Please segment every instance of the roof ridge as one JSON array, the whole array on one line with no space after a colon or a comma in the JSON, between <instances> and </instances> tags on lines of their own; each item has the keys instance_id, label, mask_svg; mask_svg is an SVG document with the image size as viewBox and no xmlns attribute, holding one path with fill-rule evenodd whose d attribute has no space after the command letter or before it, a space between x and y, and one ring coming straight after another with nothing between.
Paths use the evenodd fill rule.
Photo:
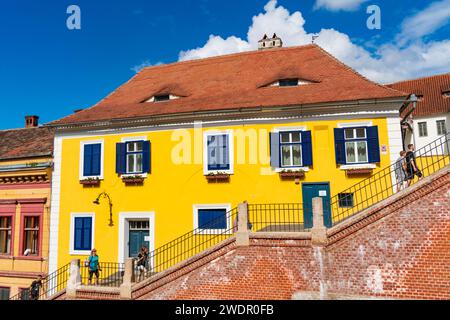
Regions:
<instances>
[{"instance_id":1,"label":"roof ridge","mask_svg":"<svg viewBox=\"0 0 450 320\"><path fill-rule=\"evenodd\" d=\"M139 74L146 70L162 68L175 65L194 63L200 63L206 61L214 60L218 60L232 57L240 55L263 54L268 52L279 51L284 51L298 49L305 49L309 47L318 47L318 44L306 44L304 45L293 46L278 48L274 48L267 50L251 50L245 51L226 54L213 56L202 58L186 60L182 61L178 61L165 64L161 64L153 66L147 66L141 69L137 74Z\"/></svg>"},{"instance_id":2,"label":"roof ridge","mask_svg":"<svg viewBox=\"0 0 450 320\"><path fill-rule=\"evenodd\" d=\"M446 76L450 76L450 72L447 73L439 74L428 76L421 77L417 78L404 80L387 84L385 85L388 86L395 85L403 83L417 81L433 78L441 77Z\"/></svg>"}]
</instances>

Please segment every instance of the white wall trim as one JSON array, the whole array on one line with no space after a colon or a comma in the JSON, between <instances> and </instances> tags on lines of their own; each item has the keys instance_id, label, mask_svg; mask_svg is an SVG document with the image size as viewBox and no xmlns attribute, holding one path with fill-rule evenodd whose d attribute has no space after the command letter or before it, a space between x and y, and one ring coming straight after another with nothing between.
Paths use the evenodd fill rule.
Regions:
<instances>
[{"instance_id":1,"label":"white wall trim","mask_svg":"<svg viewBox=\"0 0 450 320\"><path fill-rule=\"evenodd\" d=\"M342 123L338 123L338 128L348 128L365 127L369 127L373 126L373 122L371 121L367 122L354 122Z\"/></svg>"},{"instance_id":2,"label":"white wall trim","mask_svg":"<svg viewBox=\"0 0 450 320\"><path fill-rule=\"evenodd\" d=\"M292 127L277 127L273 129L273 132L276 133L284 132L289 131L307 131L307 126L294 126Z\"/></svg>"},{"instance_id":3,"label":"white wall trim","mask_svg":"<svg viewBox=\"0 0 450 320\"><path fill-rule=\"evenodd\" d=\"M225 209L227 213L231 211L231 204L194 204L193 207L193 225L195 230L199 229L198 220L198 210L201 209ZM217 233L217 234L221 234L227 230L231 230L231 222L232 222L230 217L228 217L227 220L227 228L226 230L222 229L204 229L204 231L196 231L196 234L209 234L209 235Z\"/></svg>"},{"instance_id":4,"label":"white wall trim","mask_svg":"<svg viewBox=\"0 0 450 320\"><path fill-rule=\"evenodd\" d=\"M69 253L71 255L90 255L91 251L95 246L95 213L71 213L70 220L70 232ZM91 235L91 249L83 251L77 250L74 249L75 241L74 231L75 223L75 218L82 218L84 217L88 217L92 218Z\"/></svg>"},{"instance_id":5,"label":"white wall trim","mask_svg":"<svg viewBox=\"0 0 450 320\"><path fill-rule=\"evenodd\" d=\"M123 143L128 142L147 141L148 141L148 137L146 136L138 136L134 137L125 137L121 139L122 144Z\"/></svg>"},{"instance_id":6,"label":"white wall trim","mask_svg":"<svg viewBox=\"0 0 450 320\"><path fill-rule=\"evenodd\" d=\"M342 170L346 170L363 169L376 169L377 166L374 164L368 164L370 163L364 164L364 163L362 164L355 164L341 165L340 168Z\"/></svg>"},{"instance_id":7,"label":"white wall trim","mask_svg":"<svg viewBox=\"0 0 450 320\"><path fill-rule=\"evenodd\" d=\"M155 251L155 212L150 211L148 212L120 212L119 217L118 240L119 238L118 247L118 263L124 263L127 256L128 258L128 234L129 228L127 220L140 219L149 219L150 237L150 243L149 252ZM153 263L150 264L153 266Z\"/></svg>"},{"instance_id":8,"label":"white wall trim","mask_svg":"<svg viewBox=\"0 0 450 320\"><path fill-rule=\"evenodd\" d=\"M211 121L203 121L182 122L174 124L149 125L141 126L137 126L126 128L98 129L86 129L82 132L58 132L55 134L59 137L77 139L94 137L100 135L116 136L126 134L130 134L146 132L171 131L178 129L192 128L197 122L197 124L201 123L202 127L231 126L238 126L248 124L270 124L296 122L325 121L360 119L361 117L382 118L397 116L399 114L398 110L385 110L381 111L370 111L346 113L325 114L310 116L294 116L258 118L251 118Z\"/></svg>"},{"instance_id":9,"label":"white wall trim","mask_svg":"<svg viewBox=\"0 0 450 320\"><path fill-rule=\"evenodd\" d=\"M203 133L203 169L205 175L212 173L224 172L228 174L234 174L234 137L233 130L231 129L229 130L208 130ZM220 135L224 135L226 134L229 138L229 155L230 169L226 170L208 170L208 155L207 140L209 136Z\"/></svg>"},{"instance_id":10,"label":"white wall trim","mask_svg":"<svg viewBox=\"0 0 450 320\"><path fill-rule=\"evenodd\" d=\"M56 271L58 266L59 234L60 197L61 183L62 150L62 144L63 138L59 136L55 136L54 143L54 170L52 176L51 204L50 215L50 224L49 247L49 267L48 274L52 273Z\"/></svg>"},{"instance_id":11,"label":"white wall trim","mask_svg":"<svg viewBox=\"0 0 450 320\"><path fill-rule=\"evenodd\" d=\"M104 177L104 139L99 139L97 140L81 141L80 144L80 153L79 170L79 174L80 180L83 180L89 178L97 178L103 181ZM91 144L101 144L101 152L100 171L100 175L98 176L84 176L84 147L85 145L89 145Z\"/></svg>"}]
</instances>

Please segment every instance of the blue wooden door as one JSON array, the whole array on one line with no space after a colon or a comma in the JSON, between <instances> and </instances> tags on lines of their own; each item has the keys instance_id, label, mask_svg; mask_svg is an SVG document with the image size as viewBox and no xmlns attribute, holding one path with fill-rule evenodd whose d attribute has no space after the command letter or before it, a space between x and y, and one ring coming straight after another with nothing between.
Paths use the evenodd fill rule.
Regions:
<instances>
[{"instance_id":1,"label":"blue wooden door","mask_svg":"<svg viewBox=\"0 0 450 320\"><path fill-rule=\"evenodd\" d=\"M148 220L130 220L129 223L129 257L137 257L139 253L142 246L146 246L150 250L150 242L148 241L150 237L150 224Z\"/></svg>"},{"instance_id":2,"label":"blue wooden door","mask_svg":"<svg viewBox=\"0 0 450 320\"><path fill-rule=\"evenodd\" d=\"M304 183L302 187L303 201L304 220L304 224L305 228L312 228L313 224L312 203L312 199L316 197L320 197L323 199L324 219L324 225L329 228L332 226L331 216L330 201L330 188L329 183Z\"/></svg>"}]
</instances>

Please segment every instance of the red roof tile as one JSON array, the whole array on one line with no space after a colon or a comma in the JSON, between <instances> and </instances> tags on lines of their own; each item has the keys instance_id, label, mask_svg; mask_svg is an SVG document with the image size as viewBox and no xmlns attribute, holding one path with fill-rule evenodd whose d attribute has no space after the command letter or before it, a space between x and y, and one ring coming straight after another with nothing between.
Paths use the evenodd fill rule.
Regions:
<instances>
[{"instance_id":1,"label":"red roof tile","mask_svg":"<svg viewBox=\"0 0 450 320\"><path fill-rule=\"evenodd\" d=\"M446 74L439 75L423 78L404 81L388 85L389 87L409 93L410 94L421 95L424 97L417 103L417 107L412 116L425 116L450 112L450 97L445 97L443 93L450 91L450 73Z\"/></svg>"},{"instance_id":2,"label":"red roof tile","mask_svg":"<svg viewBox=\"0 0 450 320\"><path fill-rule=\"evenodd\" d=\"M51 156L53 152L53 147L54 131L52 128L40 127L30 128L10 130L0 131L0 160L9 160L34 157Z\"/></svg>"},{"instance_id":3,"label":"red roof tile","mask_svg":"<svg viewBox=\"0 0 450 320\"><path fill-rule=\"evenodd\" d=\"M52 124L62 124L142 117L199 111L222 110L256 107L266 107L350 101L366 99L404 98L406 94L372 82L358 74L316 45L302 46L241 53L145 68L134 77L97 104L92 107L71 115ZM285 78L298 78L315 82L311 84L295 87L263 87L268 84ZM167 94L168 92L183 98L157 103L141 103L156 94Z\"/></svg>"}]
</instances>

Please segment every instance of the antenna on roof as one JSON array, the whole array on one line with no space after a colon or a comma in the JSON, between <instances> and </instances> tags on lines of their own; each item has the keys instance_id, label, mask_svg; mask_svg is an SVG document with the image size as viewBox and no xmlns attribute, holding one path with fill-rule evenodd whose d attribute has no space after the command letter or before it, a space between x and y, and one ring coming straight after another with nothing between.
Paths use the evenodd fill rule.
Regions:
<instances>
[{"instance_id":1,"label":"antenna on roof","mask_svg":"<svg viewBox=\"0 0 450 320\"><path fill-rule=\"evenodd\" d=\"M315 34L317 35L312 35L312 43L314 44L316 39L319 38L319 35Z\"/></svg>"}]
</instances>

